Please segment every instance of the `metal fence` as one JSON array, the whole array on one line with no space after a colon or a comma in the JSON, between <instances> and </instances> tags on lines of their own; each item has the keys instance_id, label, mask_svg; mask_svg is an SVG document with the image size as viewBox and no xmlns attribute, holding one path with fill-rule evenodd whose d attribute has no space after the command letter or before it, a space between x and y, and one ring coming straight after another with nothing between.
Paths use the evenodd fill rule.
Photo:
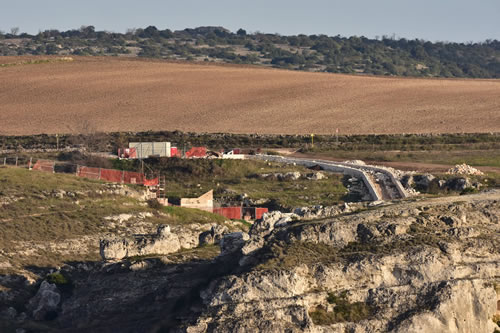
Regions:
<instances>
[{"instance_id":1,"label":"metal fence","mask_svg":"<svg viewBox=\"0 0 500 333\"><path fill-rule=\"evenodd\" d=\"M25 168L38 171L54 173L69 173L81 177L92 179L101 180L109 182L128 184L136 184L148 186L156 186L159 184L158 177L151 179L147 179L143 173L137 172L83 166L75 164L58 162L51 160L38 159L34 162L34 158L18 157L4 157L0 159L0 165Z\"/></svg>"}]
</instances>

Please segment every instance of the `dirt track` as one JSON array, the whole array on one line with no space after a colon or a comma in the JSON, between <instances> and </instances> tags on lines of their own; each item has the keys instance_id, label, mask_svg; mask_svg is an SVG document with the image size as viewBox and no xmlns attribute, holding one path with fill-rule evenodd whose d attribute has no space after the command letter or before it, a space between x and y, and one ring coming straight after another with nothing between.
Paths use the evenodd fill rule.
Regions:
<instances>
[{"instance_id":1,"label":"dirt track","mask_svg":"<svg viewBox=\"0 0 500 333\"><path fill-rule=\"evenodd\" d=\"M500 80L469 80L413 79L340 75L298 72L250 67L181 64L109 58L75 58L75 61L24 65L0 68L0 134L14 135L44 133L80 132L89 127L104 131L177 130L200 132L322 134L333 133L338 126L341 134L394 133L500 132ZM2 58L0 63L22 61L22 58Z\"/></svg>"}]
</instances>

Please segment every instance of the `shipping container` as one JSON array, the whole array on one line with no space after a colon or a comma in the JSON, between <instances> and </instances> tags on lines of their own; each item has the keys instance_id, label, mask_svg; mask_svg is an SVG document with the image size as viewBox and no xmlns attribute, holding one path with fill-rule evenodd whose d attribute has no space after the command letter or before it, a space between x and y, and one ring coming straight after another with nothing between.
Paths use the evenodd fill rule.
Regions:
<instances>
[{"instance_id":1,"label":"shipping container","mask_svg":"<svg viewBox=\"0 0 500 333\"><path fill-rule=\"evenodd\" d=\"M129 147L130 149L134 148L136 151L136 158L141 159L151 157L149 156L170 157L171 155L171 142L130 142Z\"/></svg>"}]
</instances>

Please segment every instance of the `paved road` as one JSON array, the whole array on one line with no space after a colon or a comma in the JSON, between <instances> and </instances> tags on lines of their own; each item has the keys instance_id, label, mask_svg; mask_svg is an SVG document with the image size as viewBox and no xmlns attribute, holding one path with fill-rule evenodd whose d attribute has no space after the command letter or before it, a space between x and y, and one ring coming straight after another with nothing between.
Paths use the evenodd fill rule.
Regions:
<instances>
[{"instance_id":1,"label":"paved road","mask_svg":"<svg viewBox=\"0 0 500 333\"><path fill-rule=\"evenodd\" d=\"M318 165L327 171L346 174L362 180L369 192L373 201L385 200L402 199L409 196L399 181L391 171L382 167L373 166L323 160L264 155L255 155L250 157L270 161L286 163L294 163L299 165L303 165L307 167Z\"/></svg>"}]
</instances>

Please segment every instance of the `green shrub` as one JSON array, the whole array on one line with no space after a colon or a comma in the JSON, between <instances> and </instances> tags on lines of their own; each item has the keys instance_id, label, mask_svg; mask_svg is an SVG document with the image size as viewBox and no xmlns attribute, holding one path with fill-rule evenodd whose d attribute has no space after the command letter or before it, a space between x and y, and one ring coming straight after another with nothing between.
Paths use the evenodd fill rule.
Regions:
<instances>
[{"instance_id":1,"label":"green shrub","mask_svg":"<svg viewBox=\"0 0 500 333\"><path fill-rule=\"evenodd\" d=\"M47 281L47 282L58 285L68 285L70 284L70 280L60 273L54 273L47 275L46 279Z\"/></svg>"},{"instance_id":2,"label":"green shrub","mask_svg":"<svg viewBox=\"0 0 500 333\"><path fill-rule=\"evenodd\" d=\"M360 302L350 303L347 298L347 294L345 291L337 295L330 293L328 295L327 300L329 304L336 304L332 312L328 312L323 306L317 306L314 310L309 312L309 314L314 323L318 325L328 325L343 322L358 322L369 318L374 315L375 309L370 305Z\"/></svg>"},{"instance_id":3,"label":"green shrub","mask_svg":"<svg viewBox=\"0 0 500 333\"><path fill-rule=\"evenodd\" d=\"M154 199L149 199L147 202L148 206L151 208L158 210L162 209L164 207L158 200Z\"/></svg>"}]
</instances>

